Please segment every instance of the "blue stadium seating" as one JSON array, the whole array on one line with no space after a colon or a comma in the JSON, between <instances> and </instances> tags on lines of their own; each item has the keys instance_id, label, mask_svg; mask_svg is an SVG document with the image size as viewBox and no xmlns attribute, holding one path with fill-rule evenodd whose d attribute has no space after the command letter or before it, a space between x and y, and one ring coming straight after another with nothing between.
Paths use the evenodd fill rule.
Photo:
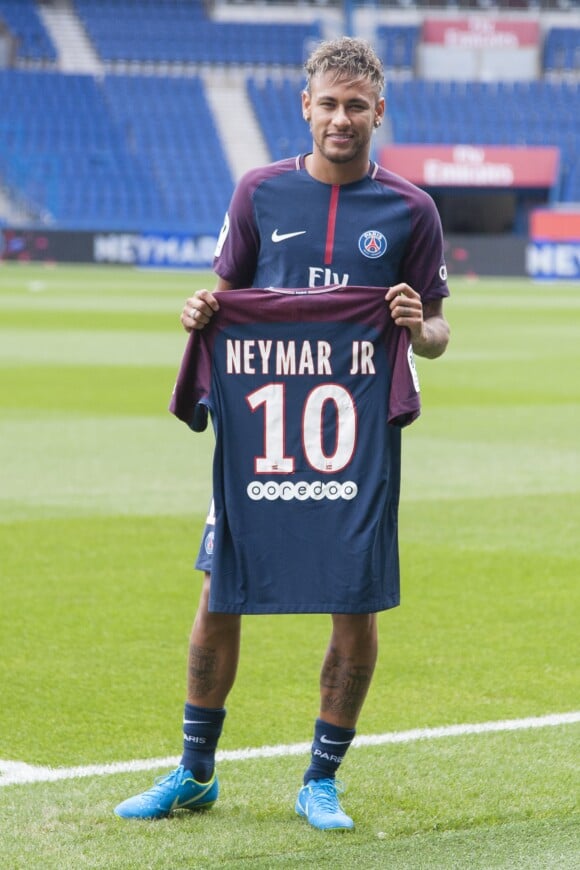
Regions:
<instances>
[{"instance_id":1,"label":"blue stadium seating","mask_svg":"<svg viewBox=\"0 0 580 870\"><path fill-rule=\"evenodd\" d=\"M232 192L233 183L199 78L175 79L110 76L101 83L93 77L7 70L0 77L0 174L8 187L17 191L38 219L63 229L111 229L165 231L215 235Z\"/></svg>"},{"instance_id":2,"label":"blue stadium seating","mask_svg":"<svg viewBox=\"0 0 580 870\"><path fill-rule=\"evenodd\" d=\"M416 51L420 36L420 27L415 25L381 25L376 28L376 42L377 50L387 71L411 72L415 69Z\"/></svg>"},{"instance_id":3,"label":"blue stadium seating","mask_svg":"<svg viewBox=\"0 0 580 870\"><path fill-rule=\"evenodd\" d=\"M579 177L575 169L580 160L580 86L578 82L533 81L500 83L448 82L413 80L388 83L386 93L388 109L395 143L552 145L561 149L562 197L564 201L580 201L580 186L573 181Z\"/></svg>"},{"instance_id":4,"label":"blue stadium seating","mask_svg":"<svg viewBox=\"0 0 580 870\"><path fill-rule=\"evenodd\" d=\"M285 78L278 80L268 78L259 82L251 76L247 81L247 93L269 150L272 160L279 160L311 149L312 139L307 125L302 117L300 94L304 84L297 80Z\"/></svg>"},{"instance_id":5,"label":"blue stadium seating","mask_svg":"<svg viewBox=\"0 0 580 870\"><path fill-rule=\"evenodd\" d=\"M11 34L16 37L18 44L17 55L19 59L26 61L43 61L54 62L57 57L55 48L50 39L38 14L34 0L0 0L0 20L3 20Z\"/></svg>"},{"instance_id":6,"label":"blue stadium seating","mask_svg":"<svg viewBox=\"0 0 580 870\"><path fill-rule=\"evenodd\" d=\"M573 73L580 74L580 28L570 29L554 27L548 31L544 43L543 68L545 73Z\"/></svg>"},{"instance_id":7,"label":"blue stadium seating","mask_svg":"<svg viewBox=\"0 0 580 870\"><path fill-rule=\"evenodd\" d=\"M203 4L198 0L189 3L184 0L153 0L137 2L129 0L76 0L75 6L98 53L103 60L136 62L161 61L172 63L272 65L301 65L312 40L321 38L319 24L285 24L238 22L214 22L206 19Z\"/></svg>"},{"instance_id":8,"label":"blue stadium seating","mask_svg":"<svg viewBox=\"0 0 580 870\"><path fill-rule=\"evenodd\" d=\"M108 76L104 83L104 91L111 114L119 128L124 130L127 145L136 160L146 171L152 192L157 190L161 199L159 215L152 214L149 219L157 222L156 229L180 227L186 231L202 234L215 234L221 223L233 189L233 182L219 137L205 95L202 81L198 78L173 79L156 77Z\"/></svg>"},{"instance_id":9,"label":"blue stadium seating","mask_svg":"<svg viewBox=\"0 0 580 870\"><path fill-rule=\"evenodd\" d=\"M43 224L65 229L160 231L215 235L234 186L201 79L195 76L129 75L112 74L109 66L105 78L61 74L53 70L0 70L0 180ZM544 57L546 79L530 82L492 83L419 81L412 76L420 31L417 26L378 26L375 41L387 69L387 104L395 143L551 144L561 148L562 178L560 197L563 201L580 201L579 30L554 29L546 35ZM309 150L312 138L301 114L299 69L312 40L320 38L320 25L228 24L209 21L202 0L76 0L75 6L103 60L208 64L232 63L296 68L296 72L266 70L271 76L247 77L248 94L273 160ZM0 0L0 15L20 40L19 61L52 62L56 55L32 0Z\"/></svg>"}]
</instances>

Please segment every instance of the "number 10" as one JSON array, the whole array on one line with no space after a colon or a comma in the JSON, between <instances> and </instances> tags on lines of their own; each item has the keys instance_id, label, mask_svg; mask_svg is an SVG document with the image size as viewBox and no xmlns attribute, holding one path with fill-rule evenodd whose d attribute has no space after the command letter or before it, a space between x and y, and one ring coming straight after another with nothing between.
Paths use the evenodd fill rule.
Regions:
<instances>
[{"instance_id":1,"label":"number 10","mask_svg":"<svg viewBox=\"0 0 580 870\"><path fill-rule=\"evenodd\" d=\"M326 384L315 387L307 396L302 411L302 441L305 458L312 468L319 472L328 473L340 471L350 463L354 453L357 435L357 413L353 398L347 389L337 384ZM289 474L295 471L295 456L286 456L285 443L286 417L285 384L270 383L249 394L246 399L252 411L264 406L264 455L255 457L255 474ZM325 453L323 438L325 409L329 402L333 406L335 417L335 434L334 447L332 453Z\"/></svg>"}]
</instances>

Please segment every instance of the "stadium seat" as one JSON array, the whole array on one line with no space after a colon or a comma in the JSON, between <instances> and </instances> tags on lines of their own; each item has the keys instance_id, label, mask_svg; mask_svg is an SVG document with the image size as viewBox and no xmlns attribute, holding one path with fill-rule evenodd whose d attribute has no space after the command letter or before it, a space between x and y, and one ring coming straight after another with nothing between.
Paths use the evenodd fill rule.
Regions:
<instances>
[{"instance_id":1,"label":"stadium seat","mask_svg":"<svg viewBox=\"0 0 580 870\"><path fill-rule=\"evenodd\" d=\"M377 49L387 72L411 72L415 69L416 51L420 36L420 27L415 25L382 25L377 27L376 32Z\"/></svg>"},{"instance_id":2,"label":"stadium seat","mask_svg":"<svg viewBox=\"0 0 580 870\"><path fill-rule=\"evenodd\" d=\"M543 65L544 73L551 74L564 74L569 73L580 74L580 28L569 28L553 27L548 31L544 42Z\"/></svg>"},{"instance_id":3,"label":"stadium seat","mask_svg":"<svg viewBox=\"0 0 580 870\"><path fill-rule=\"evenodd\" d=\"M580 85L576 82L528 81L505 83L466 82L458 83L412 80L387 83L387 109L391 122L394 143L491 144L520 145L552 145L560 148L563 171L575 164L580 134L580 116L577 111L580 100ZM572 195L566 187L566 199Z\"/></svg>"},{"instance_id":4,"label":"stadium seat","mask_svg":"<svg viewBox=\"0 0 580 870\"><path fill-rule=\"evenodd\" d=\"M196 66L162 75L160 64L245 65L247 94L273 161L311 148L311 135L301 115L302 63L312 41L321 38L320 23L212 22L202 0L75 0L74 5L99 55L106 61L104 78L59 73L54 69L0 69L0 183L39 223L57 228L147 230L216 235L234 183ZM561 149L562 199L580 201L580 137L579 88L580 31L551 27L544 41L544 80L504 82L425 81L413 78L419 29L416 25L378 25L375 39L387 70L387 109L394 143L555 145ZM32 0L0 0L0 17L20 40L19 59L52 63L56 55ZM132 75L121 72L128 62Z\"/></svg>"},{"instance_id":5,"label":"stadium seat","mask_svg":"<svg viewBox=\"0 0 580 870\"><path fill-rule=\"evenodd\" d=\"M92 77L10 70L0 74L0 175L7 186L44 222L56 228L150 230L215 235L232 192L233 182L199 78L179 79L131 76L111 76L100 82Z\"/></svg>"},{"instance_id":6,"label":"stadium seat","mask_svg":"<svg viewBox=\"0 0 580 870\"><path fill-rule=\"evenodd\" d=\"M302 116L300 94L303 84L302 80L285 78L275 80L269 77L259 82L251 76L247 80L247 92L273 161L310 150L311 146L311 136Z\"/></svg>"},{"instance_id":7,"label":"stadium seat","mask_svg":"<svg viewBox=\"0 0 580 870\"><path fill-rule=\"evenodd\" d=\"M242 22L214 22L206 17L205 8L201 0L119 0L113 4L105 0L75 0L75 7L101 59L112 62L126 61L135 63L156 62L203 64L237 64L257 66L301 65L312 41L321 37L319 24Z\"/></svg>"},{"instance_id":8,"label":"stadium seat","mask_svg":"<svg viewBox=\"0 0 580 870\"><path fill-rule=\"evenodd\" d=\"M8 30L17 39L17 58L22 61L55 62L57 57L55 48L48 34L38 13L34 0L0 0L0 22L4 22Z\"/></svg>"}]
</instances>

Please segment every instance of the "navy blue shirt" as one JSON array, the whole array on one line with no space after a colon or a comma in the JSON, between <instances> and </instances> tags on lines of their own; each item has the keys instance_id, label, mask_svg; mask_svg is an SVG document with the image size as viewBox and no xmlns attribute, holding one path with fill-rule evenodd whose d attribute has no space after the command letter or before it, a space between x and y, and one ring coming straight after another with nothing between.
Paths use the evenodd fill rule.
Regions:
<instances>
[{"instance_id":1,"label":"navy blue shirt","mask_svg":"<svg viewBox=\"0 0 580 870\"><path fill-rule=\"evenodd\" d=\"M441 224L434 202L427 192L372 162L368 174L359 181L343 185L329 185L316 180L305 170L303 155L249 171L240 181L234 193L217 246L214 270L235 287L317 287L334 284L388 287L405 281L421 296L424 302L448 296Z\"/></svg>"}]
</instances>

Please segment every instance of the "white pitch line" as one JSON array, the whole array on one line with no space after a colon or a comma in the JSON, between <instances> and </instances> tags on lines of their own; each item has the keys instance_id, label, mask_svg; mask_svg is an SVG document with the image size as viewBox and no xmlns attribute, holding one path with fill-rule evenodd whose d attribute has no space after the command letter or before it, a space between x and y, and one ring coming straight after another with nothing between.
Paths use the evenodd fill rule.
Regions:
<instances>
[{"instance_id":1,"label":"white pitch line","mask_svg":"<svg viewBox=\"0 0 580 870\"><path fill-rule=\"evenodd\" d=\"M546 715L537 717L435 727L356 737L352 744L353 748L388 744L407 743L424 740L551 727L580 723L580 711ZM0 760L0 786L23 784L136 772L176 767L179 757L169 757L64 768L55 768L29 765L23 762L5 761ZM216 762L241 761L263 758L284 757L306 754L310 751L311 742L233 750L217 751Z\"/></svg>"}]
</instances>

